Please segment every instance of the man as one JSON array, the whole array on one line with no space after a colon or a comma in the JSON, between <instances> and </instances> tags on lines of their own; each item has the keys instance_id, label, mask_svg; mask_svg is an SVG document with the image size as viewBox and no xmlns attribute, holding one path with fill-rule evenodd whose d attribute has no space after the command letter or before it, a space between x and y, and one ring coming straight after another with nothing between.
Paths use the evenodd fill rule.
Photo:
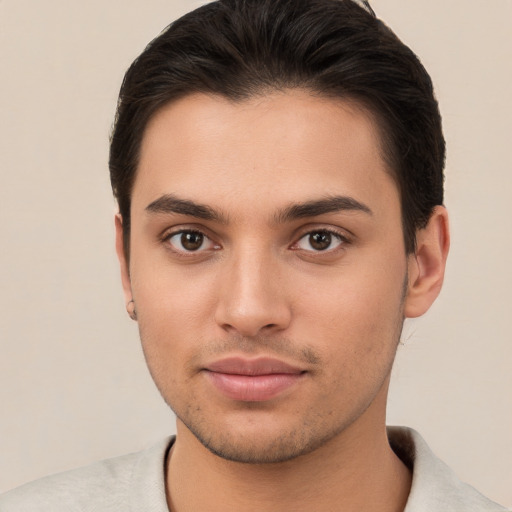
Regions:
<instances>
[{"instance_id":1,"label":"man","mask_svg":"<svg viewBox=\"0 0 512 512\"><path fill-rule=\"evenodd\" d=\"M117 247L128 314L138 323L148 367L164 399L177 415L177 436L150 450L35 482L1 497L0 510L285 511L483 511L504 510L461 482L431 453L418 433L404 428L385 428L385 410L390 374L404 318L421 316L436 299L442 284L449 243L447 213L443 206L444 139L431 81L419 61L368 8L347 0L224 0L203 6L169 26L130 67L123 83L111 145L110 171L120 213L116 216Z\"/></svg>"}]
</instances>

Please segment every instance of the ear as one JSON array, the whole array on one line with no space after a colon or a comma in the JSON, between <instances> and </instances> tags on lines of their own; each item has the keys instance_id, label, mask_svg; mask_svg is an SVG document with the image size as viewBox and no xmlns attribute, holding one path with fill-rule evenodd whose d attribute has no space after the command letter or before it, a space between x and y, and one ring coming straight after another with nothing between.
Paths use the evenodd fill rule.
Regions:
<instances>
[{"instance_id":1,"label":"ear","mask_svg":"<svg viewBox=\"0 0 512 512\"><path fill-rule=\"evenodd\" d=\"M417 231L415 253L409 256L408 265L408 291L404 306L404 315L408 318L418 317L425 313L430 307L439 294L444 280L444 275L450 240L447 210L442 206L437 206L434 210L426 227Z\"/></svg>"},{"instance_id":2,"label":"ear","mask_svg":"<svg viewBox=\"0 0 512 512\"><path fill-rule=\"evenodd\" d=\"M124 249L124 245L123 222L120 214L116 214L115 217L116 243L116 251L120 266L122 286L124 292L125 304L127 304L133 300L128 260L127 261Z\"/></svg>"}]
</instances>

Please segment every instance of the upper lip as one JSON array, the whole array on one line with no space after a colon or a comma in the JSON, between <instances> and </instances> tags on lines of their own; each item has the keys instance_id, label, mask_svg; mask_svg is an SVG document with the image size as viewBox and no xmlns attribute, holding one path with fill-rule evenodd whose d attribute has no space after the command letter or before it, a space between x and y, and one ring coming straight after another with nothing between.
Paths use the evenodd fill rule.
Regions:
<instances>
[{"instance_id":1,"label":"upper lip","mask_svg":"<svg viewBox=\"0 0 512 512\"><path fill-rule=\"evenodd\" d=\"M253 359L249 359L241 357L228 357L212 362L206 366L206 370L219 373L252 376L278 374L299 374L304 373L302 369L284 362L278 359L267 357L261 357Z\"/></svg>"}]
</instances>

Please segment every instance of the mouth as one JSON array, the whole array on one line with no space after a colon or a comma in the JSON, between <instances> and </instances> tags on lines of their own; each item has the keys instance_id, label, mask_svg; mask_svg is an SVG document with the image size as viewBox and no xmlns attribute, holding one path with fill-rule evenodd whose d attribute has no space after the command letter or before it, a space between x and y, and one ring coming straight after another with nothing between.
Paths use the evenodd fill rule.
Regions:
<instances>
[{"instance_id":1,"label":"mouth","mask_svg":"<svg viewBox=\"0 0 512 512\"><path fill-rule=\"evenodd\" d=\"M221 394L230 399L238 401L259 402L270 400L278 396L298 383L304 376L306 371L277 359L269 358L246 359L241 357L230 357L209 364L204 370L211 383Z\"/></svg>"}]
</instances>

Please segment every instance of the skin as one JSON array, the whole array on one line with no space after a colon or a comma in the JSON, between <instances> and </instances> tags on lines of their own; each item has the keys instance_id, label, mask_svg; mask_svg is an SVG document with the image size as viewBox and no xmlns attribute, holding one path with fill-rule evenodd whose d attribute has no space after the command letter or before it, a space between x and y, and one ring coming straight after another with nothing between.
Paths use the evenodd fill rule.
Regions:
<instances>
[{"instance_id":1,"label":"skin","mask_svg":"<svg viewBox=\"0 0 512 512\"><path fill-rule=\"evenodd\" d=\"M447 215L443 207L436 208L427 227L418 233L416 254L405 255L399 192L381 154L378 133L371 116L353 103L316 97L305 91L296 90L270 94L235 103L216 96L190 95L159 110L145 131L132 199L129 267L123 251L122 218L116 217L117 243L126 302L133 301L147 363L160 392L177 416L177 439L168 462L168 500L171 510L298 510L403 510L410 485L409 472L389 447L385 430L385 407L390 373L404 317L422 315L440 291L448 247ZM275 397L257 402L231 399L213 385L206 367L227 356L246 358L272 357L301 370L300 378Z\"/></svg>"}]
</instances>

